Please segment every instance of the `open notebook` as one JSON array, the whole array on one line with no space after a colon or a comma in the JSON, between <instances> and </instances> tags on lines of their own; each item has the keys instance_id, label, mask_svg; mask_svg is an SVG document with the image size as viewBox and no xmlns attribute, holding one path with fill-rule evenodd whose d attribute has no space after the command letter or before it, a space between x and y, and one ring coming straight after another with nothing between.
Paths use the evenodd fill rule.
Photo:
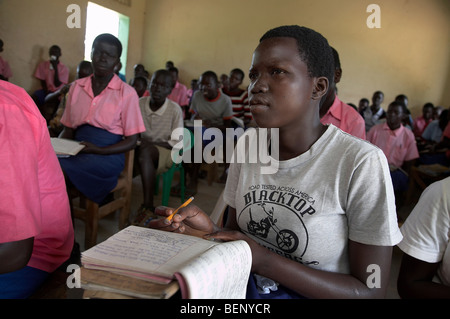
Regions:
<instances>
[{"instance_id":1,"label":"open notebook","mask_svg":"<svg viewBox=\"0 0 450 319\"><path fill-rule=\"evenodd\" d=\"M170 284L176 279L179 284L183 298L200 299L245 299L247 283L249 277L252 260L250 246L244 241L237 241L222 243L209 241L197 237L134 226L130 226L114 235L105 241L82 253L82 266L88 269L97 269L156 283L163 284Z\"/></svg>"}]
</instances>

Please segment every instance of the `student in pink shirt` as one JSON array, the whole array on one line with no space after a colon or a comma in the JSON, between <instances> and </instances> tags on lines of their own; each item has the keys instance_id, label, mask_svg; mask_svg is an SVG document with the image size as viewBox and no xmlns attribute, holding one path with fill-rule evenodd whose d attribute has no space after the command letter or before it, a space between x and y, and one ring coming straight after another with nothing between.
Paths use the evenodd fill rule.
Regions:
<instances>
[{"instance_id":1,"label":"student in pink shirt","mask_svg":"<svg viewBox=\"0 0 450 319\"><path fill-rule=\"evenodd\" d=\"M12 72L9 65L7 61L5 60L0 56L0 80L8 81L12 76ZM4 43L0 38L0 53L4 51L3 50Z\"/></svg>"},{"instance_id":2,"label":"student in pink shirt","mask_svg":"<svg viewBox=\"0 0 450 319\"><path fill-rule=\"evenodd\" d=\"M62 87L66 84L68 84L69 78L69 70L67 66L60 62L60 58L62 55L61 49L58 45L53 45L49 50L50 59L39 64L34 75L41 83L41 89L33 93L33 98L39 108L44 104L46 96L50 93L54 92Z\"/></svg>"},{"instance_id":3,"label":"student in pink shirt","mask_svg":"<svg viewBox=\"0 0 450 319\"><path fill-rule=\"evenodd\" d=\"M94 41L91 56L94 73L89 77L78 80L71 86L66 104L66 108L61 120L64 127L61 137L79 141L86 146L77 156L66 158L60 158L60 163L69 182L84 195L100 205L117 183L118 178L124 167L125 158L124 153L135 148L139 133L144 132L145 128L140 111L138 96L134 88L122 81L114 72L114 68L120 61L122 46L119 40L111 34L101 34Z\"/></svg>"},{"instance_id":4,"label":"student in pink shirt","mask_svg":"<svg viewBox=\"0 0 450 319\"><path fill-rule=\"evenodd\" d=\"M407 190L408 186L408 175L411 165L413 165L415 160L419 158L419 155L414 135L411 131L403 126L402 122L407 113L406 106L402 103L395 101L389 105L387 113L386 122L376 125L370 129L367 135L367 140L382 149L385 154L391 170L391 175L395 192L403 192Z\"/></svg>"},{"instance_id":5,"label":"student in pink shirt","mask_svg":"<svg viewBox=\"0 0 450 319\"><path fill-rule=\"evenodd\" d=\"M320 110L321 122L323 124L331 124L352 135L366 140L365 122L362 116L352 107L340 101L336 93L336 84L339 83L342 75L342 71L338 53L333 47L332 49L335 65L334 76L334 82L331 84Z\"/></svg>"},{"instance_id":6,"label":"student in pink shirt","mask_svg":"<svg viewBox=\"0 0 450 319\"><path fill-rule=\"evenodd\" d=\"M433 122L434 110L434 105L431 103L427 103L423 106L422 111L422 115L416 118L413 123L413 131L414 135L418 138L421 138L422 134L429 123Z\"/></svg>"},{"instance_id":7,"label":"student in pink shirt","mask_svg":"<svg viewBox=\"0 0 450 319\"><path fill-rule=\"evenodd\" d=\"M188 91L187 87L183 84L179 82L179 72L177 68L176 67L172 67L168 69L171 73L173 78L174 83L174 87L171 93L168 98L173 101L177 103L182 108L184 113L186 113L186 110L189 105L189 100Z\"/></svg>"},{"instance_id":8,"label":"student in pink shirt","mask_svg":"<svg viewBox=\"0 0 450 319\"><path fill-rule=\"evenodd\" d=\"M24 89L4 81L0 81L0 138L1 142L0 155L2 164L0 168L0 288L0 299L18 299L27 298L36 291L49 275L68 260L74 244L74 234L64 177L52 146L46 124L33 101Z\"/></svg>"}]
</instances>

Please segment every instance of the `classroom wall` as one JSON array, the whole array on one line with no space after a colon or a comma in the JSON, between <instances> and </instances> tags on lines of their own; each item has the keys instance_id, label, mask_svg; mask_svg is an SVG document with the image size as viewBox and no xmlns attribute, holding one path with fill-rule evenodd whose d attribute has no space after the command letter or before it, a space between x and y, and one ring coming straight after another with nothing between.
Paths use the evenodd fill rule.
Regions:
<instances>
[{"instance_id":1,"label":"classroom wall","mask_svg":"<svg viewBox=\"0 0 450 319\"><path fill-rule=\"evenodd\" d=\"M84 44L86 21L87 0L0 0L0 38L5 42L4 51L0 55L9 62L13 72L13 76L10 81L24 88L30 93L41 86L33 76L38 63L48 59L48 49L55 44L59 45L62 50L61 61L70 68L70 81L76 78L76 68L80 61L84 59ZM97 4L103 6L130 17L130 33L128 57L128 62L126 73L131 77L133 73L132 61L136 61L141 59L144 20L145 16L146 0L131 0L131 6L125 5L116 0L93 0ZM68 29L67 20L72 12L67 13L67 9L70 4L78 4L81 9L81 28Z\"/></svg>"},{"instance_id":2,"label":"classroom wall","mask_svg":"<svg viewBox=\"0 0 450 319\"><path fill-rule=\"evenodd\" d=\"M180 79L188 86L192 78L197 78L202 72L210 69L219 74L228 72L235 67L241 67L247 74L251 61L251 55L263 33L270 28L285 24L297 24L310 27L322 33L339 52L343 70L343 78L338 85L339 95L343 101L357 104L361 97L371 98L374 91L381 90L386 94L383 108L399 94L404 93L409 97L412 114L418 116L424 103L429 101L446 107L450 107L450 42L450 1L446 0L289 0L214 0L148 0L148 11L144 27L143 64L152 72L164 66L166 60L173 60L180 71ZM381 11L381 29L371 29L367 27L366 20L372 12L366 13L367 5L377 3Z\"/></svg>"},{"instance_id":3,"label":"classroom wall","mask_svg":"<svg viewBox=\"0 0 450 319\"><path fill-rule=\"evenodd\" d=\"M340 53L344 76L338 86L340 96L343 101L357 104L361 97L371 98L374 91L381 90L385 93L384 109L399 92L408 95L412 114L418 116L424 103L429 101L446 107L450 107L450 0L244 0L130 0L131 6L127 6L116 0L93 0L98 4L119 12L130 17L130 40L128 53L127 78L132 77L134 64L143 63L150 72L163 68L167 60L173 60L180 69L180 80L189 86L191 78L197 78L203 71L214 70L219 74L228 72L235 67L241 67L246 73L250 66L252 53L263 33L270 28L285 24L296 24L308 26L322 33ZM62 60L71 69L71 79L75 78L76 66L83 57L87 0L0 0L0 37L5 43L5 50L1 55L10 63L14 73L11 82L20 85L30 92L39 87L39 83L32 77L38 62L48 58L48 48L54 44L61 45L63 53ZM65 11L72 2L82 7L82 24L80 29L68 29L65 23L69 14ZM365 11L370 3L377 3L381 10L381 29L369 29L365 22L370 14Z\"/></svg>"}]
</instances>

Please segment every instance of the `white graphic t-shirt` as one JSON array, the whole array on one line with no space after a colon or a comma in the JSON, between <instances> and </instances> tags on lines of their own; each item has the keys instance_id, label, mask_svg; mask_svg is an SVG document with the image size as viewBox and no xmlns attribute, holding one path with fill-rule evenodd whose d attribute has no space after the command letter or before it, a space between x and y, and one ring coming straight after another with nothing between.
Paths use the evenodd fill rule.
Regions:
<instances>
[{"instance_id":1,"label":"white graphic t-shirt","mask_svg":"<svg viewBox=\"0 0 450 319\"><path fill-rule=\"evenodd\" d=\"M380 149L365 141L354 137L329 124L326 131L308 151L293 159L279 162L278 171L272 174L263 174L263 164L250 161L231 163L226 186L224 198L229 206L236 208L236 217L241 231L273 252L317 269L341 273L349 273L348 252L348 239L364 244L386 246L395 246L402 238L397 222L394 193L386 157ZM250 146L257 143L258 131L250 130L242 137L240 141L248 137Z\"/></svg>"}]
</instances>

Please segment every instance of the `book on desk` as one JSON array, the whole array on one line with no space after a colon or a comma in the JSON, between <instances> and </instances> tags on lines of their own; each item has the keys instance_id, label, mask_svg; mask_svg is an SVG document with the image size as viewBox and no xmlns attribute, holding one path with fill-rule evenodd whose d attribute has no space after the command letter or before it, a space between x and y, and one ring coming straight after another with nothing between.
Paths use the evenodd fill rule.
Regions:
<instances>
[{"instance_id":1,"label":"book on desk","mask_svg":"<svg viewBox=\"0 0 450 319\"><path fill-rule=\"evenodd\" d=\"M247 283L250 274L251 262L251 251L245 240L222 243L210 241L198 237L135 226L130 226L112 236L103 242L82 253L82 267L80 271L81 288L85 290L85 298L137 298L166 299L171 297L180 290L182 299L245 299Z\"/></svg>"}]
</instances>

